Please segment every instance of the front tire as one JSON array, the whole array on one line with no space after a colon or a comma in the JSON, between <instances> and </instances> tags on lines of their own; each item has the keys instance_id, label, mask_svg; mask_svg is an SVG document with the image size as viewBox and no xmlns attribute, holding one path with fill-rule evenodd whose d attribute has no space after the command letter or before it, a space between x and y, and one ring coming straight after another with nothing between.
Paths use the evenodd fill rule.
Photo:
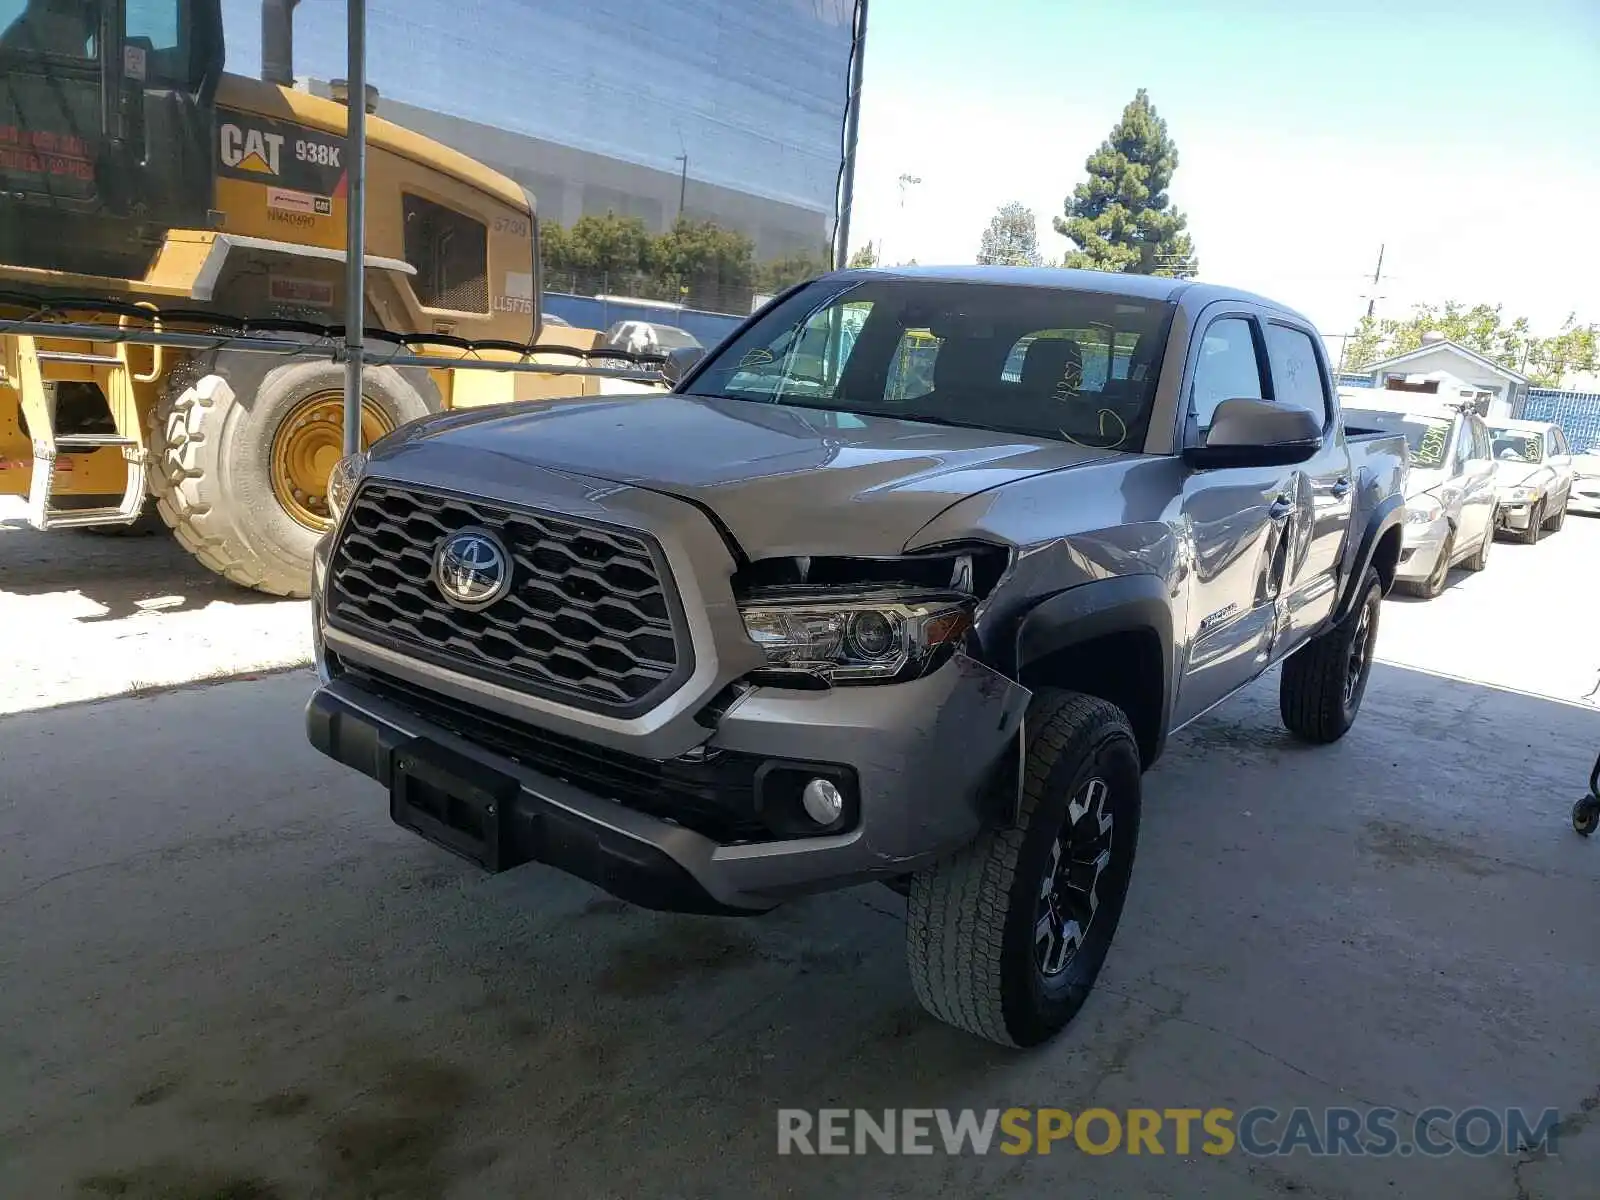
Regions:
<instances>
[{"instance_id":1,"label":"front tire","mask_svg":"<svg viewBox=\"0 0 1600 1200\"><path fill-rule=\"evenodd\" d=\"M1517 540L1526 545L1535 545L1541 538L1546 518L1546 512L1545 501L1541 500L1530 514L1526 529L1517 533Z\"/></svg>"},{"instance_id":2,"label":"front tire","mask_svg":"<svg viewBox=\"0 0 1600 1200\"><path fill-rule=\"evenodd\" d=\"M311 478L337 459L342 431L332 397L342 397L344 367L325 361L297 361L270 371L251 395L236 394L225 378L210 374L171 394L156 414L152 447L156 461L153 486L162 518L180 542L202 564L238 585L275 595L303 598L309 594L311 559L316 542L331 525L315 508L315 483L298 484L296 473ZM431 411L421 394L395 369L380 367L366 371L363 401L363 444ZM326 435L311 439L304 430Z\"/></svg>"},{"instance_id":3,"label":"front tire","mask_svg":"<svg viewBox=\"0 0 1600 1200\"><path fill-rule=\"evenodd\" d=\"M1285 727L1296 736L1315 744L1329 744L1342 738L1354 724L1370 676L1382 604L1382 584L1375 570L1369 568L1362 582L1360 598L1344 619L1294 652L1284 663L1280 680L1280 714Z\"/></svg>"},{"instance_id":4,"label":"front tire","mask_svg":"<svg viewBox=\"0 0 1600 1200\"><path fill-rule=\"evenodd\" d=\"M1554 533L1560 531L1564 524L1568 500L1564 499L1560 507L1546 519L1544 526L1545 532Z\"/></svg>"},{"instance_id":5,"label":"front tire","mask_svg":"<svg viewBox=\"0 0 1600 1200\"><path fill-rule=\"evenodd\" d=\"M1480 572L1486 568L1491 547L1494 541L1496 524L1498 517L1493 513L1476 552L1463 563L1465 569L1471 572Z\"/></svg>"},{"instance_id":6,"label":"front tire","mask_svg":"<svg viewBox=\"0 0 1600 1200\"><path fill-rule=\"evenodd\" d=\"M1079 692L1038 692L1029 710L1021 810L1017 824L985 831L975 842L913 876L908 903L907 958L915 994L930 1014L970 1033L1007 1046L1031 1046L1049 1039L1072 1021L1087 998L1103 964L1118 925L1131 878L1141 811L1141 760L1129 721L1119 707Z\"/></svg>"}]
</instances>

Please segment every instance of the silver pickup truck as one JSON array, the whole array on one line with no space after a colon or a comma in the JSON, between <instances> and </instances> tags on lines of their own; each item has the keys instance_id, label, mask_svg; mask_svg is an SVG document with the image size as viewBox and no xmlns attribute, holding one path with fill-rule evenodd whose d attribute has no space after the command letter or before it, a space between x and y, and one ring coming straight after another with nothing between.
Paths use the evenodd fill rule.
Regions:
<instances>
[{"instance_id":1,"label":"silver pickup truck","mask_svg":"<svg viewBox=\"0 0 1600 1200\"><path fill-rule=\"evenodd\" d=\"M312 593L319 686L307 708L308 737L319 750L382 784L394 821L494 872L543 862L652 909L757 914L799 895L881 880L907 895L909 967L916 995L937 1017L1005 1045L1037 1044L1064 1026L1084 1002L1110 946L1129 886L1141 813L1141 779L1173 732L1281 662L1281 718L1297 736L1330 743L1351 728L1367 683L1381 608L1401 552L1405 440L1345 428L1320 337L1302 316L1255 295L1179 280L1052 269L935 268L833 273L779 295L660 394L528 404L421 419L339 466L329 493L339 519L317 553Z\"/></svg>"}]
</instances>

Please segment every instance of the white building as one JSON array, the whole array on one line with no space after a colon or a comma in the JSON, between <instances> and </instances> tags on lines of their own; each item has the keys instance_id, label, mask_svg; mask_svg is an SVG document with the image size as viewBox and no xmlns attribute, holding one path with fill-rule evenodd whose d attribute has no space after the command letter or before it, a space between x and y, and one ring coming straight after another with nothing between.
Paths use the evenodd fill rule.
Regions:
<instances>
[{"instance_id":1,"label":"white building","mask_svg":"<svg viewBox=\"0 0 1600 1200\"><path fill-rule=\"evenodd\" d=\"M1518 410L1530 387L1527 377L1434 331L1424 335L1423 345L1416 349L1345 374L1368 375L1374 388L1427 393L1474 401L1478 411L1486 417L1509 418Z\"/></svg>"}]
</instances>

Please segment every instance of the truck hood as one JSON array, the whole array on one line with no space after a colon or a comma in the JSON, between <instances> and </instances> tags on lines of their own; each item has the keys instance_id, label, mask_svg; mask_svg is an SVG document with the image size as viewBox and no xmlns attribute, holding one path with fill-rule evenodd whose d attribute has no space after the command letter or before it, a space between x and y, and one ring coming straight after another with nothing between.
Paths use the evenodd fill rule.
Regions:
<instances>
[{"instance_id":1,"label":"truck hood","mask_svg":"<svg viewBox=\"0 0 1600 1200\"><path fill-rule=\"evenodd\" d=\"M383 462L434 458L434 466L453 471L459 457L466 488L470 491L470 460L482 455L616 484L632 485L687 500L711 511L752 558L794 554L874 555L899 553L918 530L958 499L1040 473L1118 457L1118 453L1004 433L718 398L659 395L530 402L506 407L446 413L410 424L375 448L372 461L380 474Z\"/></svg>"},{"instance_id":2,"label":"truck hood","mask_svg":"<svg viewBox=\"0 0 1600 1200\"><path fill-rule=\"evenodd\" d=\"M1409 500L1431 491L1445 481L1447 476L1442 468L1423 468L1411 467L1408 473L1405 486L1405 499Z\"/></svg>"}]
</instances>

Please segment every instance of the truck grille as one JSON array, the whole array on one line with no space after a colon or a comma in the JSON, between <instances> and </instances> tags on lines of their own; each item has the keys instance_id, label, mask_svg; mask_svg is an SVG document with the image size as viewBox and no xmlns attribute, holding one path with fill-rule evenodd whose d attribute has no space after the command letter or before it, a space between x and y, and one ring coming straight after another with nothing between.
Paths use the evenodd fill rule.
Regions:
<instances>
[{"instance_id":1,"label":"truck grille","mask_svg":"<svg viewBox=\"0 0 1600 1200\"><path fill-rule=\"evenodd\" d=\"M674 599L663 582L664 566L657 547L646 536L538 512L373 481L364 484L354 499L330 564L327 601L329 624L444 667L579 707L625 715L642 711L688 674L693 665ZM511 555L511 583L503 598L476 612L446 602L433 578L434 554L444 537L473 525L496 533Z\"/></svg>"}]
</instances>

